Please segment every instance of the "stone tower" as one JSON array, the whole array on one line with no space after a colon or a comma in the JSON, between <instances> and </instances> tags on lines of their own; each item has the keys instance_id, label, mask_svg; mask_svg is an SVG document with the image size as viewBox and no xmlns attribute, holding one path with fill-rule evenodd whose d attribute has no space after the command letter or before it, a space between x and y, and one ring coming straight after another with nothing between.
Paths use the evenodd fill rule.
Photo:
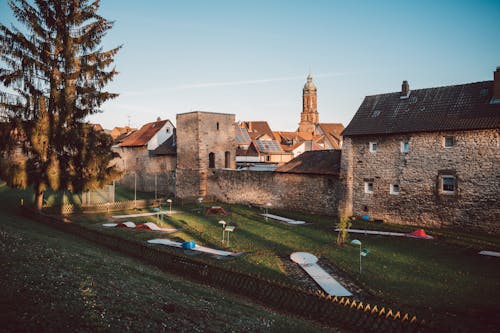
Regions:
<instances>
[{"instance_id":1,"label":"stone tower","mask_svg":"<svg viewBox=\"0 0 500 333\"><path fill-rule=\"evenodd\" d=\"M207 180L212 170L226 168L235 168L235 159L236 151L234 125L235 121L235 114L227 114L195 111L181 114L177 114L176 120L177 152L176 185L176 196L182 198L203 197L207 195Z\"/></svg>"},{"instance_id":2,"label":"stone tower","mask_svg":"<svg viewBox=\"0 0 500 333\"><path fill-rule=\"evenodd\" d=\"M300 132L305 132L314 133L316 125L319 123L319 115L317 109L317 89L312 81L313 79L310 73L307 78L307 81L303 89L303 110L301 114L301 119L298 130Z\"/></svg>"}]
</instances>

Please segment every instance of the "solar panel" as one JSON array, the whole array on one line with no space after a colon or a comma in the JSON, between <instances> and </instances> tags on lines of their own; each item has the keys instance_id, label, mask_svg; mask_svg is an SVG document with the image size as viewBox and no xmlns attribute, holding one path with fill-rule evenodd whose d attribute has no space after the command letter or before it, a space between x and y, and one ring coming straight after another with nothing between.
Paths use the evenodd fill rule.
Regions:
<instances>
[{"instance_id":1,"label":"solar panel","mask_svg":"<svg viewBox=\"0 0 500 333\"><path fill-rule=\"evenodd\" d=\"M236 133L236 142L241 143L247 143L251 141L251 140L248 133L246 129L242 129L241 127L237 126Z\"/></svg>"},{"instance_id":2,"label":"solar panel","mask_svg":"<svg viewBox=\"0 0 500 333\"><path fill-rule=\"evenodd\" d=\"M256 140L256 142L260 151L263 152L269 153L270 152L282 152L282 150L280 146L276 141L277 140Z\"/></svg>"}]
</instances>

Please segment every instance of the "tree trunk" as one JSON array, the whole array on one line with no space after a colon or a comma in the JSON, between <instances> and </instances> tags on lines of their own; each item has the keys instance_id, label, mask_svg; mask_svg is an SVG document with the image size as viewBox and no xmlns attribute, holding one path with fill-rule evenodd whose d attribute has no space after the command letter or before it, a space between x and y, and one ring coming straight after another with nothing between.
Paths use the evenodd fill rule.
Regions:
<instances>
[{"instance_id":1,"label":"tree trunk","mask_svg":"<svg viewBox=\"0 0 500 333\"><path fill-rule=\"evenodd\" d=\"M41 212L43 205L44 190L42 190L40 185L36 186L35 187L36 191L35 192L35 207L38 212Z\"/></svg>"}]
</instances>

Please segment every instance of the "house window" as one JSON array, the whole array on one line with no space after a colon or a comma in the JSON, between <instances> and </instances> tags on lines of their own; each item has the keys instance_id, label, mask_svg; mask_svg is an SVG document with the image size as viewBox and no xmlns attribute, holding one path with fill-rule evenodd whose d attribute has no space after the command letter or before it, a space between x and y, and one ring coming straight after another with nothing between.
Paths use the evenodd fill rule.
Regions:
<instances>
[{"instance_id":1,"label":"house window","mask_svg":"<svg viewBox=\"0 0 500 333\"><path fill-rule=\"evenodd\" d=\"M455 176L449 175L441 175L441 179L440 183L441 193L446 194L455 194L456 188L456 180Z\"/></svg>"},{"instance_id":2,"label":"house window","mask_svg":"<svg viewBox=\"0 0 500 333\"><path fill-rule=\"evenodd\" d=\"M212 152L210 152L209 155L209 168L215 168L215 154Z\"/></svg>"},{"instance_id":3,"label":"house window","mask_svg":"<svg viewBox=\"0 0 500 333\"><path fill-rule=\"evenodd\" d=\"M170 129L168 126L166 129L166 133L169 134L170 133Z\"/></svg>"},{"instance_id":4,"label":"house window","mask_svg":"<svg viewBox=\"0 0 500 333\"><path fill-rule=\"evenodd\" d=\"M377 151L377 142L370 142L369 145L369 151L373 153Z\"/></svg>"},{"instance_id":5,"label":"house window","mask_svg":"<svg viewBox=\"0 0 500 333\"><path fill-rule=\"evenodd\" d=\"M404 153L408 153L409 151L409 140L403 140L401 143L401 152Z\"/></svg>"},{"instance_id":6,"label":"house window","mask_svg":"<svg viewBox=\"0 0 500 333\"><path fill-rule=\"evenodd\" d=\"M373 182L369 182L365 181L364 184L364 192L368 194L372 194L373 192Z\"/></svg>"},{"instance_id":7,"label":"house window","mask_svg":"<svg viewBox=\"0 0 500 333\"><path fill-rule=\"evenodd\" d=\"M452 136L445 136L444 139L444 147L446 148L450 148L454 146L455 146L455 138Z\"/></svg>"},{"instance_id":8,"label":"house window","mask_svg":"<svg viewBox=\"0 0 500 333\"><path fill-rule=\"evenodd\" d=\"M397 184L391 184L390 187L390 194L395 195L399 195L400 191L399 185Z\"/></svg>"},{"instance_id":9,"label":"house window","mask_svg":"<svg viewBox=\"0 0 500 333\"><path fill-rule=\"evenodd\" d=\"M269 155L266 156L266 161L268 161L268 163L271 159Z\"/></svg>"},{"instance_id":10,"label":"house window","mask_svg":"<svg viewBox=\"0 0 500 333\"><path fill-rule=\"evenodd\" d=\"M219 129L219 121L218 123L217 121L216 126L217 132Z\"/></svg>"},{"instance_id":11,"label":"house window","mask_svg":"<svg viewBox=\"0 0 500 333\"><path fill-rule=\"evenodd\" d=\"M225 153L225 168L230 168L230 153L231 152L227 151Z\"/></svg>"}]
</instances>

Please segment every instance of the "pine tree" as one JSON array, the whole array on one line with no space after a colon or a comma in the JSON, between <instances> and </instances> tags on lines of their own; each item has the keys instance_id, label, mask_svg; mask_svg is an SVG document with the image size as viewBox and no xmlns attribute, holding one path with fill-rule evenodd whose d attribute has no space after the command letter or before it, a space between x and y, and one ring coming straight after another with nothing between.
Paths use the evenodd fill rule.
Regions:
<instances>
[{"instance_id":1,"label":"pine tree","mask_svg":"<svg viewBox=\"0 0 500 333\"><path fill-rule=\"evenodd\" d=\"M0 24L0 82L13 93L0 92L0 111L3 107L7 121L1 126L0 151L4 157L0 166L0 175L9 185L22 188L32 185L35 192L35 205L39 211L42 206L44 192L48 189L78 191L102 187L118 175L112 161L115 156L111 151L111 139L86 122L86 116L100 112L102 103L118 96L102 90L118 72L111 67L119 47L104 52L100 46L101 40L112 26L111 22L98 15L99 1L77 0L34 0L33 5L24 0L17 0L8 2L15 18L24 26L22 30Z\"/></svg>"}]
</instances>

